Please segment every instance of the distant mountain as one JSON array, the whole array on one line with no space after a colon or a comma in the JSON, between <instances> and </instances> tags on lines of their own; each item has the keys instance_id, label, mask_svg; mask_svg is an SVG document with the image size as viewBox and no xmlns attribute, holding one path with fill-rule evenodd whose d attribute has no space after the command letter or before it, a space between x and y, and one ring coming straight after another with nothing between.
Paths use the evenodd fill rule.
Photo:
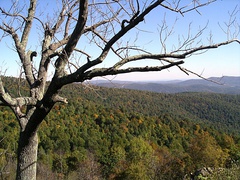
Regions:
<instances>
[{"instance_id":1,"label":"distant mountain","mask_svg":"<svg viewBox=\"0 0 240 180\"><path fill-rule=\"evenodd\" d=\"M182 81L175 80L173 81L148 82L143 82L121 81L93 81L94 85L105 87L131 89L147 91L162 93L171 93L192 92L210 92L214 93L231 94L240 94L240 77L228 76L224 76L222 77L212 77L206 80L202 79L194 79Z\"/></svg>"}]
</instances>

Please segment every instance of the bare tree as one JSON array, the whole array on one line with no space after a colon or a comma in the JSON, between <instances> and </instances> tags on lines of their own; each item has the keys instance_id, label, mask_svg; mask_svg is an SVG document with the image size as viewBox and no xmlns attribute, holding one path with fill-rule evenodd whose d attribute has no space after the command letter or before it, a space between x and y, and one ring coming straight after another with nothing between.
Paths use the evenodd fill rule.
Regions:
<instances>
[{"instance_id":1,"label":"bare tree","mask_svg":"<svg viewBox=\"0 0 240 180\"><path fill-rule=\"evenodd\" d=\"M64 86L74 82L83 82L98 76L114 75L124 73L137 72L160 71L175 66L186 73L192 72L183 68L184 59L196 53L200 53L208 49L217 48L235 42L240 43L235 37L230 37L223 42L217 43L211 42L207 45L196 43L205 29L204 27L198 31L195 35L188 34L173 50L168 51L165 43L167 38L171 35L172 31L167 25L167 21L163 21L160 30L160 42L159 46L162 46L162 53L154 54L133 43L130 43L124 39L128 32L139 31L138 25L144 21L146 16L156 9L166 8L167 10L184 15L190 11L198 11L198 8L202 7L214 2L216 0L206 0L202 2L199 0L188 1L188 5L179 0L167 1L162 0L144 1L124 0L126 1L112 0L97 1L93 0L58 0L50 13L42 10L36 0L29 0L29 4L21 4L21 1L13 1L11 7L8 8L0 7L0 11L2 14L0 29L3 35L2 38L11 37L15 51L19 58L21 67L20 78L24 75L29 87L29 97L20 96L14 98L7 92L0 77L0 103L1 105L10 107L15 114L20 126L20 136L18 142L18 157L17 174L16 179L36 179L36 171L38 140L37 132L41 123L57 102L67 103L67 99L59 95L60 90ZM159 66L127 66L131 62L137 62L143 60L162 62ZM35 35L39 34L41 39L40 45L34 42L38 46L34 52L30 39L31 34ZM104 62L109 57L114 57L111 67L105 67ZM50 80L49 86L46 86L46 82L49 77L49 71L53 70L53 74ZM33 63L34 59L39 59L39 66L35 67L37 60ZM136 41L142 37L136 37Z\"/></svg>"}]
</instances>

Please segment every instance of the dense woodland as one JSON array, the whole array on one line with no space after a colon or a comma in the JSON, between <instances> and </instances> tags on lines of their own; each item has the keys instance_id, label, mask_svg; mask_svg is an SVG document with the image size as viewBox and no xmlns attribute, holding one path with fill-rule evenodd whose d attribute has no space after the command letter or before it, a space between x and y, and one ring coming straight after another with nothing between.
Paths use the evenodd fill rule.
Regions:
<instances>
[{"instance_id":1,"label":"dense woodland","mask_svg":"<svg viewBox=\"0 0 240 180\"><path fill-rule=\"evenodd\" d=\"M231 178L237 180L240 176L240 105L240 95L232 95L201 93L164 94L141 91L98 87L85 84L73 84L64 88L61 93L68 98L68 104L57 104L41 125L39 133L38 179L137 179L183 179L199 168L206 167L215 168L217 172L211 175L211 179ZM0 174L2 179L13 179L15 170L17 141L19 130L17 122L13 113L5 107L0 107ZM24 97L25 91L24 80L20 81L14 78L5 78L4 83L12 95L21 93ZM17 86L21 84L21 90Z\"/></svg>"}]
</instances>

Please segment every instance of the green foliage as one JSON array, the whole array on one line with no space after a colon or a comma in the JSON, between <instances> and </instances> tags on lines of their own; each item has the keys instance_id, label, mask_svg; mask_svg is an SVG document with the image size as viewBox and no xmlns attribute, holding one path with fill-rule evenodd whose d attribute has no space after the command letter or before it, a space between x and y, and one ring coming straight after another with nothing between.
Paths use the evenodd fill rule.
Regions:
<instances>
[{"instance_id":1,"label":"green foliage","mask_svg":"<svg viewBox=\"0 0 240 180\"><path fill-rule=\"evenodd\" d=\"M189 154L192 160L192 166L196 168L195 169L203 167L219 167L217 166L223 167L226 161L229 156L229 154L223 151L221 147L220 147L215 139L208 132L202 131L199 126L195 132L194 131L194 136L191 140L190 138L190 143L189 147L187 151ZM198 162L197 164L194 162Z\"/></svg>"},{"instance_id":2,"label":"green foliage","mask_svg":"<svg viewBox=\"0 0 240 180\"><path fill-rule=\"evenodd\" d=\"M154 151L150 144L140 137L133 137L135 138L131 139L130 144L127 148L127 166L126 170L122 173L121 178L124 179L142 179L146 180L149 179L153 179L155 175L155 166L157 162L158 161L157 156L154 155Z\"/></svg>"},{"instance_id":3,"label":"green foliage","mask_svg":"<svg viewBox=\"0 0 240 180\"><path fill-rule=\"evenodd\" d=\"M224 169L217 169L214 173L210 175L209 179L214 180L239 180L240 174L240 166L235 164L230 168Z\"/></svg>"},{"instance_id":4,"label":"green foliage","mask_svg":"<svg viewBox=\"0 0 240 180\"><path fill-rule=\"evenodd\" d=\"M238 175L234 170L239 170L240 150L239 117L240 95L231 95L200 93L162 94L121 89L96 88L92 90L78 84L73 84L62 90L63 95L69 98L69 105L57 104L41 125L39 133L39 151L38 156L39 166L38 177L54 177L74 179L95 179L181 179L187 174L194 172L197 168L208 166L225 169L224 173L230 173ZM19 129L13 113L8 108L0 107L0 150L15 154ZM0 158L0 166L2 167L7 164L6 158L3 154Z\"/></svg>"}]
</instances>

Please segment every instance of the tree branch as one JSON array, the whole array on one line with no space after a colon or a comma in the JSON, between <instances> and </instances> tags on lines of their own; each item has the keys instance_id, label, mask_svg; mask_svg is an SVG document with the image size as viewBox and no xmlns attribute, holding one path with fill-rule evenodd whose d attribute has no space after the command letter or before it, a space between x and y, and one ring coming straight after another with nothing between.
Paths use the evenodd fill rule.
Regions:
<instances>
[{"instance_id":1,"label":"tree branch","mask_svg":"<svg viewBox=\"0 0 240 180\"><path fill-rule=\"evenodd\" d=\"M186 50L186 52L181 55L184 57L184 58L188 56L189 55L195 54L194 53L199 51L211 49L218 48L218 47L230 44L234 42L238 42L236 43L240 44L240 40L236 39L231 39L233 40L230 40L223 42L211 45L205 46L198 46L200 47L189 49L191 50Z\"/></svg>"},{"instance_id":2,"label":"tree branch","mask_svg":"<svg viewBox=\"0 0 240 180\"><path fill-rule=\"evenodd\" d=\"M25 25L22 36L21 41L22 46L23 44L24 49L26 48L29 36L30 31L31 29L34 16L36 8L36 0L31 0L30 3L30 5L28 11L28 17L26 18Z\"/></svg>"},{"instance_id":3,"label":"tree branch","mask_svg":"<svg viewBox=\"0 0 240 180\"><path fill-rule=\"evenodd\" d=\"M67 104L68 103L67 98L64 98L58 95L56 95L53 99L54 102L59 102Z\"/></svg>"},{"instance_id":4,"label":"tree branch","mask_svg":"<svg viewBox=\"0 0 240 180\"><path fill-rule=\"evenodd\" d=\"M33 105L33 106L37 104L37 100L36 98L28 97L24 97L12 98L9 93L5 91L1 78L0 79L0 100L1 100L3 105L10 106L21 106L19 107L27 105Z\"/></svg>"},{"instance_id":5,"label":"tree branch","mask_svg":"<svg viewBox=\"0 0 240 180\"><path fill-rule=\"evenodd\" d=\"M87 80L89 80L95 77L99 76L114 75L126 73L135 72L142 72L157 71L161 71L165 69L167 69L174 66L177 66L184 63L184 61L180 60L181 61L173 62L172 62L169 64L161 66L156 66L148 67L150 66L142 67L131 67L124 69L105 68L98 68L88 71L85 74L84 72L84 76L79 79L77 79L81 82Z\"/></svg>"},{"instance_id":6,"label":"tree branch","mask_svg":"<svg viewBox=\"0 0 240 180\"><path fill-rule=\"evenodd\" d=\"M25 21L27 21L27 19L22 15L18 13L14 13L12 14L7 12L2 8L0 6L0 9L1 13L6 15L7 16L16 17L20 17Z\"/></svg>"},{"instance_id":7,"label":"tree branch","mask_svg":"<svg viewBox=\"0 0 240 180\"><path fill-rule=\"evenodd\" d=\"M161 71L162 69L166 69L173 66L177 66L184 63L183 61L178 61L174 62L169 60L167 60L167 58L176 59L183 59L187 58L187 56L199 51L215 48L226 45L231 43L236 42L240 44L240 41L237 39L232 39L234 40L227 41L220 43L212 45L206 46L202 46L195 48L189 50L181 54L144 54L132 56L124 59L117 63L111 68L97 68L84 73L84 79L92 79L93 77L100 76L101 72L103 76L108 75L112 75L131 72L137 72L156 71ZM169 63L170 64L162 66L146 67L135 67L124 69L118 69L122 66L127 63L132 61L143 60L143 59L156 60L163 60Z\"/></svg>"},{"instance_id":8,"label":"tree branch","mask_svg":"<svg viewBox=\"0 0 240 180\"><path fill-rule=\"evenodd\" d=\"M159 0L157 1L145 9L141 14L137 13L137 16L130 22L126 26L122 27L120 31L111 38L106 44L102 52L98 58L97 58L93 64L98 64L102 62L106 57L109 51L115 42L119 40L122 37L130 30L135 27L142 21L143 21L145 16L152 10L162 3L163 1L164 0Z\"/></svg>"},{"instance_id":9,"label":"tree branch","mask_svg":"<svg viewBox=\"0 0 240 180\"><path fill-rule=\"evenodd\" d=\"M121 38L130 30L135 27L142 21L143 21L145 16L152 10L157 7L157 6L163 2L163 0L158 0L160 1L157 1L148 7L141 13L136 13L133 19L132 18L130 23L125 26L126 27L120 29L120 31L113 36L106 44L102 51L102 52L99 57L94 60L90 62L88 62L81 67L73 74L70 76L72 77L76 75L77 76L85 71L90 68L102 62L106 57L110 49L112 49L113 44L115 43ZM69 82L73 79L71 78L69 79L71 79Z\"/></svg>"},{"instance_id":10,"label":"tree branch","mask_svg":"<svg viewBox=\"0 0 240 180\"><path fill-rule=\"evenodd\" d=\"M125 64L134 61L146 59L164 60L164 58L180 59L184 59L185 58L189 55L191 55L194 53L199 51L211 49L220 47L221 46L226 45L231 43L236 42L240 43L239 40L235 39L232 40L228 41L227 41L220 43L207 46L200 46L196 48L193 48L189 50L185 50L185 52L181 54L177 51L173 53L174 52L172 52L168 54L144 54L132 56L124 59L120 61L113 66L113 68L117 69L124 65Z\"/></svg>"},{"instance_id":11,"label":"tree branch","mask_svg":"<svg viewBox=\"0 0 240 180\"><path fill-rule=\"evenodd\" d=\"M73 33L71 34L70 38L63 51L64 55L65 53L68 58L70 56L76 46L79 39L84 31L84 28L86 23L88 12L88 2L87 0L83 0L81 1L80 2L80 6L78 20L75 28L74 29Z\"/></svg>"},{"instance_id":12,"label":"tree branch","mask_svg":"<svg viewBox=\"0 0 240 180\"><path fill-rule=\"evenodd\" d=\"M27 51L29 52L25 53L25 47L20 41L19 37L14 28L11 27L6 24L3 25L6 27L0 26L0 27L3 31L11 35L14 41L16 49L23 66L26 77L27 80L30 86L34 83L34 77L32 73L32 66L30 56L31 58L31 51Z\"/></svg>"},{"instance_id":13,"label":"tree branch","mask_svg":"<svg viewBox=\"0 0 240 180\"><path fill-rule=\"evenodd\" d=\"M60 77L64 75L64 68L67 63L67 61L69 57L72 53L78 42L78 41L83 33L87 18L88 14L88 1L86 0L81 0L80 2L79 0L80 6L78 20L76 26L73 31L73 32L70 37L70 38L67 43L62 52L62 55L57 59L55 64L56 68L56 77Z\"/></svg>"},{"instance_id":14,"label":"tree branch","mask_svg":"<svg viewBox=\"0 0 240 180\"><path fill-rule=\"evenodd\" d=\"M172 7L168 5L161 4L161 6L171 11L179 13L182 15L183 15L188 12L195 10L200 14L198 10L198 8L209 5L209 4L214 2L217 0L209 0L208 2L204 3L199 3L199 2L195 0L191 0L193 1L189 4L185 6L181 7L179 7L179 3L180 1L177 3L175 7ZM189 8L188 7L190 6L193 5L193 7Z\"/></svg>"}]
</instances>

